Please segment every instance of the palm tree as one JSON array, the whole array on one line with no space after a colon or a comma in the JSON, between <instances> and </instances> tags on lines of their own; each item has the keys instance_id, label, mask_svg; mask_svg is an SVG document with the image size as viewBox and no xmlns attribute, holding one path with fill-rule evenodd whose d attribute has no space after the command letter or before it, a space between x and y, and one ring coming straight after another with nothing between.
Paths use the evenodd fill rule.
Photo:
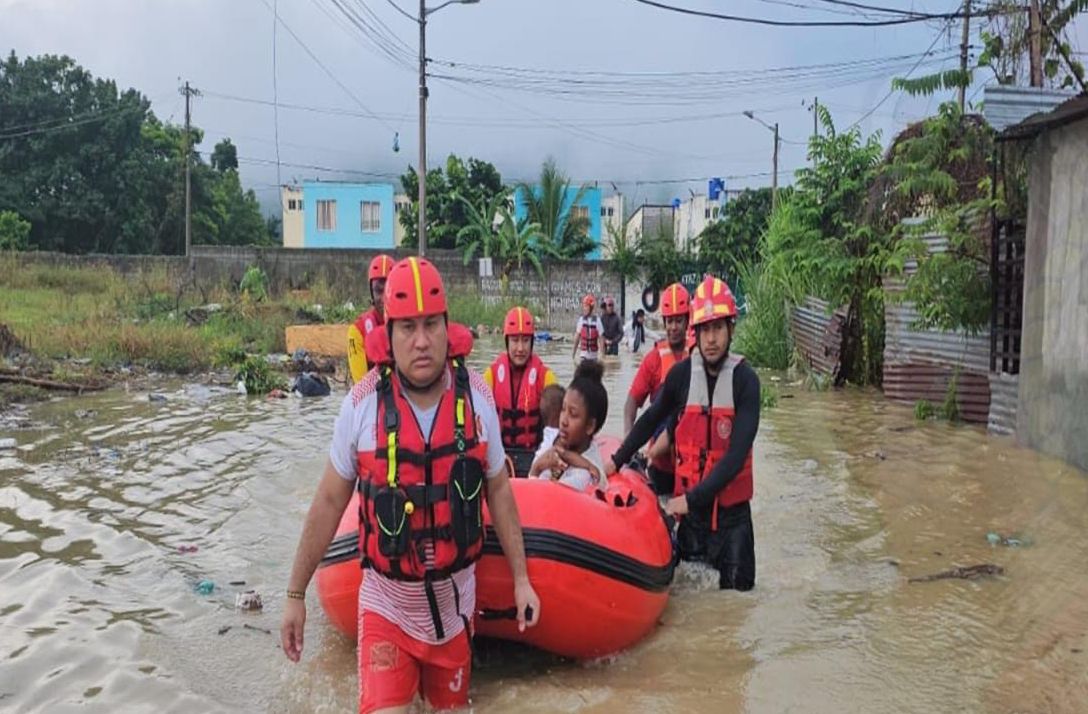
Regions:
<instances>
[{"instance_id":1,"label":"palm tree","mask_svg":"<svg viewBox=\"0 0 1088 714\"><path fill-rule=\"evenodd\" d=\"M479 208L465 202L470 219L469 225L461 229L458 235L459 240L463 241L463 260L466 265L479 253L483 257L491 258L498 266L503 293L505 296L511 275L515 270L521 271L527 263L533 266L539 276L543 277L544 272L539 253L543 237L539 224L524 218L519 221L514 216L508 201L503 197L496 197Z\"/></svg>"},{"instance_id":2,"label":"palm tree","mask_svg":"<svg viewBox=\"0 0 1088 714\"><path fill-rule=\"evenodd\" d=\"M572 185L571 180L560 171L553 158L544 161L538 183L535 187L525 183L518 183L516 190L526 204L528 221L539 224L542 235L541 248L543 253L561 259L581 258L595 247L588 235L590 221L588 216L573 216L573 207L584 200L587 186L579 186L571 200L567 201Z\"/></svg>"}]
</instances>

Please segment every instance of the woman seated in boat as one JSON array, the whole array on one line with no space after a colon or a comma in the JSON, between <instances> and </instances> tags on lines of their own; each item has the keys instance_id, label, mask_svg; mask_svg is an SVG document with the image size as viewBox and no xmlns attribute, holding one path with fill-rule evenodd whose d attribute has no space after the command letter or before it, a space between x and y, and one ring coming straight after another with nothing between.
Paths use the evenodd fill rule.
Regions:
<instances>
[{"instance_id":1,"label":"woman seated in boat","mask_svg":"<svg viewBox=\"0 0 1088 714\"><path fill-rule=\"evenodd\" d=\"M551 447L542 445L535 458L528 476L552 479L578 490L604 489L607 485L603 462L594 438L603 426L607 417L608 397L602 382L603 366L600 361L587 361L580 363L563 397L558 436Z\"/></svg>"}]
</instances>

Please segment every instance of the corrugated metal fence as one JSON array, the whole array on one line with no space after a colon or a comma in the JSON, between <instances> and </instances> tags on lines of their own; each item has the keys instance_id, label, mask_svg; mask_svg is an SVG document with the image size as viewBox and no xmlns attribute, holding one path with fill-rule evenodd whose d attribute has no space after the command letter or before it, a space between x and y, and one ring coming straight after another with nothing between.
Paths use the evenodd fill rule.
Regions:
<instances>
[{"instance_id":1,"label":"corrugated metal fence","mask_svg":"<svg viewBox=\"0 0 1088 714\"><path fill-rule=\"evenodd\" d=\"M903 288L902 282L888 277L885 281L885 339L883 385L885 396L898 401L913 403L923 400L939 405L946 399L950 383L955 379L956 400L960 416L964 421L985 424L989 417L990 395L989 365L990 351L989 336L914 328L918 315L913 305L897 299ZM928 235L925 239L931 253L943 252L947 245L945 237ZM907 271L912 271L915 266L908 264Z\"/></svg>"},{"instance_id":2,"label":"corrugated metal fence","mask_svg":"<svg viewBox=\"0 0 1088 714\"><path fill-rule=\"evenodd\" d=\"M832 312L827 302L808 296L802 304L793 308L790 317L790 331L795 347L814 371L833 376L838 373L847 312L846 307L841 307Z\"/></svg>"}]
</instances>

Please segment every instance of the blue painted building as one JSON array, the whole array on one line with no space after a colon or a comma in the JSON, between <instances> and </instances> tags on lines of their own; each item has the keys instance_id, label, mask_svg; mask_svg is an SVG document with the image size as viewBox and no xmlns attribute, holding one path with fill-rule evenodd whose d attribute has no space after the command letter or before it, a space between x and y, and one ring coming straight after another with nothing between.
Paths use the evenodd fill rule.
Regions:
<instances>
[{"instance_id":1,"label":"blue painted building","mask_svg":"<svg viewBox=\"0 0 1088 714\"><path fill-rule=\"evenodd\" d=\"M589 219L589 229L588 234L596 247L585 258L592 260L600 260L602 256L601 248L602 244L602 190L597 187L585 187L581 199L575 204L574 200L579 192L579 188L571 186L566 192L562 213L565 218L573 211ZM515 219L520 221L527 216L527 206L523 192L519 189L515 194ZM534 191L539 190L534 187Z\"/></svg>"},{"instance_id":2,"label":"blue painted building","mask_svg":"<svg viewBox=\"0 0 1088 714\"><path fill-rule=\"evenodd\" d=\"M359 183L308 181L302 183L301 192L296 189L284 193L284 247L319 248L352 248L395 249L395 227L394 186L387 183Z\"/></svg>"}]
</instances>

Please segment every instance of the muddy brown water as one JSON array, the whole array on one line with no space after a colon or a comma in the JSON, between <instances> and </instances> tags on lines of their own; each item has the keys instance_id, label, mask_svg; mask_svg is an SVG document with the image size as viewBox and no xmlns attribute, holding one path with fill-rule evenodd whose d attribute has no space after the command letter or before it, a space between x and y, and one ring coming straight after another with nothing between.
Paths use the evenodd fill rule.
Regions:
<instances>
[{"instance_id":1,"label":"muddy brown water","mask_svg":"<svg viewBox=\"0 0 1088 714\"><path fill-rule=\"evenodd\" d=\"M754 513L759 571L756 590L746 594L718 592L715 576L693 565L680 567L660 628L636 648L601 661L572 664L514 646L483 648L484 665L473 675L472 700L475 711L717 712L1085 712L1088 693L1088 481L1084 473L971 427L915 422L911 410L864 391L814 393L784 386L778 407L765 413L757 443ZM286 578L303 517L323 464L339 399L265 401L177 383L166 390L166 403L150 403L146 392L115 391L36 406L28 412L30 429L0 418L0 437L15 437L17 449L0 451L0 710L54 712L351 711L356 697L354 646L329 627L311 593L304 662L293 666L281 656L276 633ZM610 433L619 433L623 396L637 363L625 354L609 365ZM986 561L1005 567L1002 577L909 584L907 578ZM235 594L249 587L264 593L265 612L245 615L233 609ZM568 347L544 349L562 379L571 375ZM990 531L1029 537L1030 546L992 546L985 536ZM193 590L206 577L217 585L209 596Z\"/></svg>"}]
</instances>

